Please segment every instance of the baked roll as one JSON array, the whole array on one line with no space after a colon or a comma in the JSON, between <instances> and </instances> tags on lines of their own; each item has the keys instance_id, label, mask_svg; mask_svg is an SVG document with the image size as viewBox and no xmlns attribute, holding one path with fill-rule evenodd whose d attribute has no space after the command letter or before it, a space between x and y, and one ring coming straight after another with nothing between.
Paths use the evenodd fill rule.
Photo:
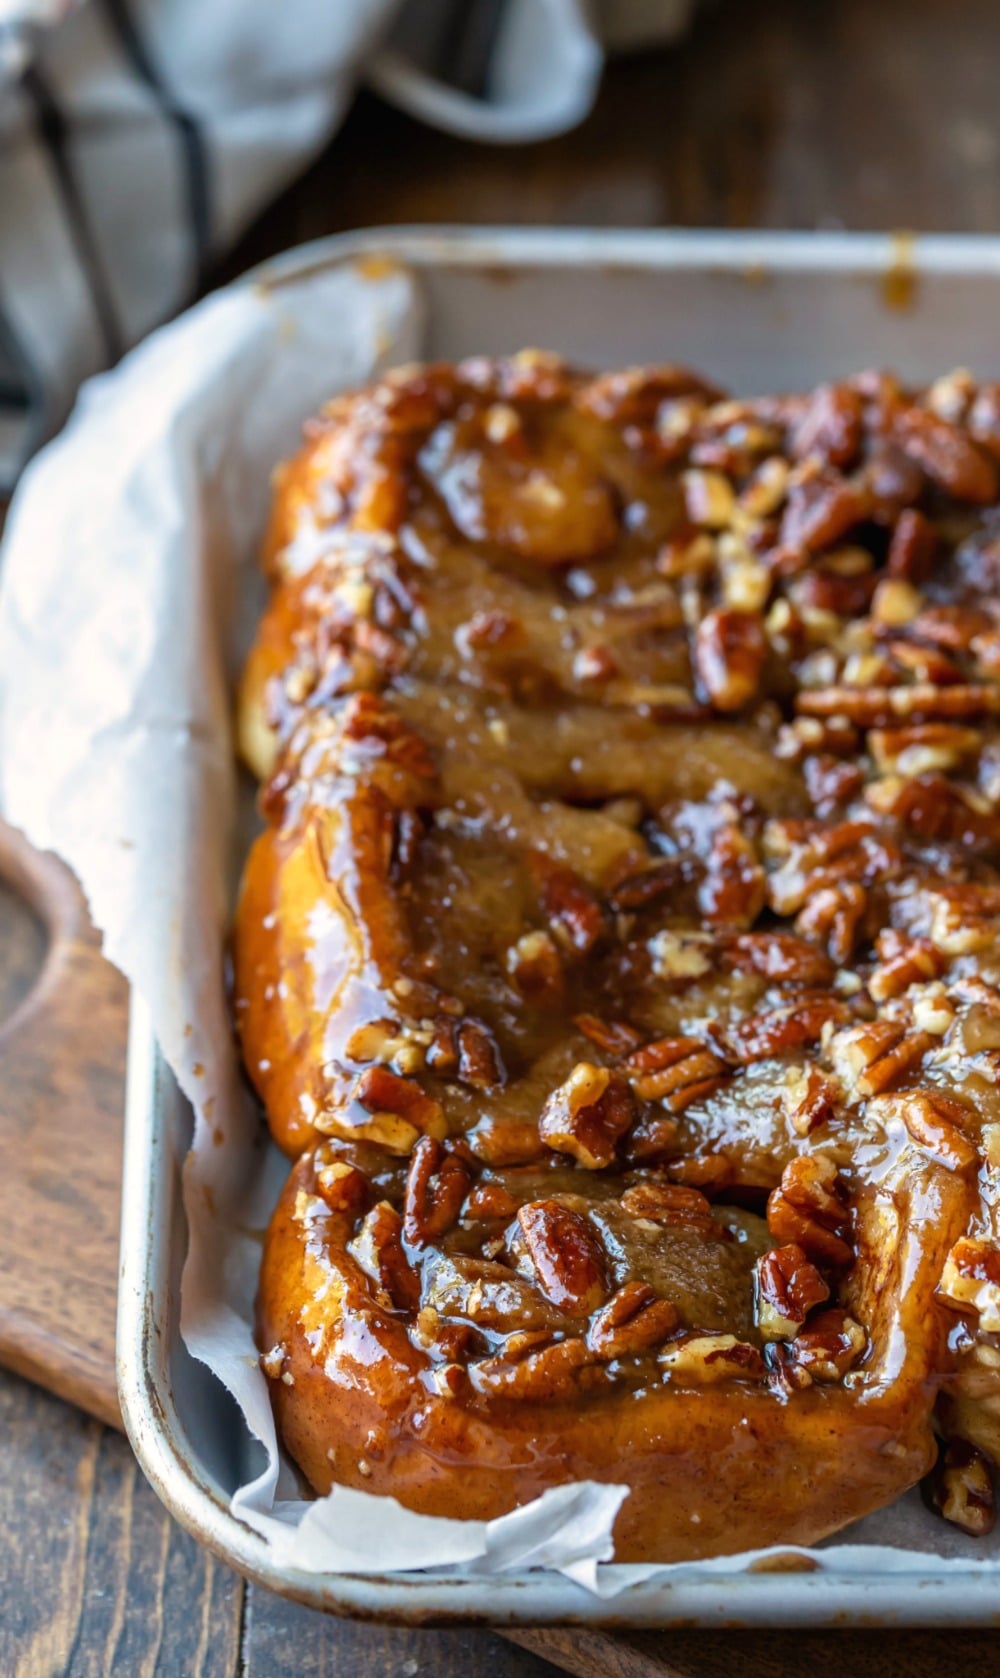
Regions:
<instances>
[{"instance_id":1,"label":"baked roll","mask_svg":"<svg viewBox=\"0 0 1000 1678\"><path fill-rule=\"evenodd\" d=\"M265 560L273 594L241 684L239 734L268 822L247 863L234 934L235 1012L247 1068L293 1167L264 1245L258 1339L284 1442L313 1489L358 1485L429 1513L489 1519L568 1479L628 1485L615 1530L617 1559L670 1561L823 1536L891 1500L930 1471L947 1433L935 1494L948 1516L979 1532L993 1519L988 1455L1000 1448L1000 1094L1000 522L1000 390L958 372L917 393L873 372L800 396L733 401L673 366L586 378L546 354L404 369L330 405L278 476Z\"/></svg>"}]
</instances>

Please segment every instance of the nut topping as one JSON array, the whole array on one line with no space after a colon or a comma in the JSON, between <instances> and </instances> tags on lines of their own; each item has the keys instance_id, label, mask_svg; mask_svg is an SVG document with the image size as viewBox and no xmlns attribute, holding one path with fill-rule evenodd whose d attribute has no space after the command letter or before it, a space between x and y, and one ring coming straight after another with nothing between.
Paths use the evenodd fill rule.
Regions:
<instances>
[{"instance_id":1,"label":"nut topping","mask_svg":"<svg viewBox=\"0 0 1000 1678\"><path fill-rule=\"evenodd\" d=\"M606 1298L605 1256L595 1227L586 1216L555 1200L533 1202L521 1207L518 1213L518 1222L539 1288L554 1305L571 1315L585 1315L599 1307Z\"/></svg>"},{"instance_id":2,"label":"nut topping","mask_svg":"<svg viewBox=\"0 0 1000 1678\"><path fill-rule=\"evenodd\" d=\"M412 1154L406 1187L404 1221L404 1231L407 1241L413 1246L421 1247L444 1234L457 1219L469 1186L470 1176L468 1169L456 1155L447 1152L441 1143L426 1134L417 1142Z\"/></svg>"},{"instance_id":3,"label":"nut topping","mask_svg":"<svg viewBox=\"0 0 1000 1678\"><path fill-rule=\"evenodd\" d=\"M663 1343L679 1325L679 1313L669 1301L656 1297L652 1288L641 1282L629 1282L624 1285L592 1319L587 1338L588 1344L604 1361L641 1354Z\"/></svg>"},{"instance_id":4,"label":"nut topping","mask_svg":"<svg viewBox=\"0 0 1000 1678\"><path fill-rule=\"evenodd\" d=\"M681 1384L712 1384L725 1380L761 1381L765 1373L763 1360L757 1348L730 1334L694 1336L670 1343L659 1355L659 1362L664 1371Z\"/></svg>"},{"instance_id":5,"label":"nut topping","mask_svg":"<svg viewBox=\"0 0 1000 1678\"><path fill-rule=\"evenodd\" d=\"M617 1143L629 1128L635 1115L634 1103L627 1083L622 1078L588 1062L579 1062L566 1082L550 1095L544 1106L539 1123L539 1135L548 1148L571 1155L587 1170L602 1170L614 1161Z\"/></svg>"},{"instance_id":6,"label":"nut topping","mask_svg":"<svg viewBox=\"0 0 1000 1678\"><path fill-rule=\"evenodd\" d=\"M953 1439L944 1443L936 1465L929 1478L929 1495L932 1506L944 1519L964 1532L976 1537L986 1536L993 1531L996 1520L996 1502L992 1467L984 1453L965 1440Z\"/></svg>"},{"instance_id":7,"label":"nut topping","mask_svg":"<svg viewBox=\"0 0 1000 1678\"><path fill-rule=\"evenodd\" d=\"M917 1146L949 1169L960 1172L972 1169L978 1162L978 1151L963 1130L969 1126L971 1115L968 1105L938 1091L923 1089L892 1095L877 1096L867 1104L867 1121L884 1126L894 1121L901 1122Z\"/></svg>"},{"instance_id":8,"label":"nut topping","mask_svg":"<svg viewBox=\"0 0 1000 1678\"><path fill-rule=\"evenodd\" d=\"M742 710L757 696L767 650L767 645L760 619L755 613L729 609L710 612L700 622L695 639L694 662L703 695L716 710L728 713Z\"/></svg>"},{"instance_id":9,"label":"nut topping","mask_svg":"<svg viewBox=\"0 0 1000 1678\"><path fill-rule=\"evenodd\" d=\"M779 1187L772 1191L767 1204L767 1225L777 1241L800 1246L813 1262L839 1268L851 1263L854 1255L847 1238L850 1232L850 1215L838 1188L838 1174L834 1161L824 1154L815 1153L795 1157L784 1169Z\"/></svg>"},{"instance_id":10,"label":"nut topping","mask_svg":"<svg viewBox=\"0 0 1000 1678\"><path fill-rule=\"evenodd\" d=\"M404 1252L402 1237L402 1217L387 1201L376 1205L366 1216L347 1249L367 1275L376 1283L383 1303L399 1310L416 1310L420 1296L419 1280Z\"/></svg>"},{"instance_id":11,"label":"nut topping","mask_svg":"<svg viewBox=\"0 0 1000 1678\"><path fill-rule=\"evenodd\" d=\"M829 1298L829 1287L801 1247L795 1243L773 1249L758 1259L755 1272L755 1315L761 1337L766 1340L791 1340L801 1329L810 1310Z\"/></svg>"},{"instance_id":12,"label":"nut topping","mask_svg":"<svg viewBox=\"0 0 1000 1678\"><path fill-rule=\"evenodd\" d=\"M868 1342L864 1329L841 1308L833 1308L817 1315L796 1337L790 1349L795 1366L811 1380L825 1384L839 1381L858 1362Z\"/></svg>"},{"instance_id":13,"label":"nut topping","mask_svg":"<svg viewBox=\"0 0 1000 1678\"><path fill-rule=\"evenodd\" d=\"M964 1238L955 1243L946 1259L938 1291L945 1302L959 1309L977 1312L981 1331L992 1334L1000 1332L1000 1248L985 1239Z\"/></svg>"}]
</instances>

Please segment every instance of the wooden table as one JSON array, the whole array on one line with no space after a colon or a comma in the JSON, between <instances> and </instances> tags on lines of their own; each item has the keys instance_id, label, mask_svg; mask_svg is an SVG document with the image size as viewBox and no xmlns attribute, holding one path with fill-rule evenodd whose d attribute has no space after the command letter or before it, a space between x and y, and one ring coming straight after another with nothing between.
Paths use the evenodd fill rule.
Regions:
<instances>
[{"instance_id":1,"label":"wooden table","mask_svg":"<svg viewBox=\"0 0 1000 1678\"><path fill-rule=\"evenodd\" d=\"M423 221L1000 230L1000 8L985 0L717 0L682 49L613 66L595 114L572 136L518 151L489 150L429 132L363 96L326 154L245 237L220 278L299 240L362 224ZM16 1378L0 1375L0 1673L5 1678L142 1674L164 1678L310 1678L314 1675L542 1678L553 1669L538 1656L486 1632L407 1632L337 1623L246 1586L177 1529L146 1486L122 1437ZM884 1639L862 1634L782 1634L753 1639L689 1633L634 1640L638 1650L658 1647L680 1674L812 1671L816 1678L976 1671L977 1678L1000 1670L990 1637L932 1633ZM35 962L36 939L11 902L0 896L0 945L6 953L0 1009L24 990ZM563 1661L581 1639L554 1632ZM664 322L663 355L684 354ZM606 1654L608 1674L626 1671Z\"/></svg>"}]
</instances>

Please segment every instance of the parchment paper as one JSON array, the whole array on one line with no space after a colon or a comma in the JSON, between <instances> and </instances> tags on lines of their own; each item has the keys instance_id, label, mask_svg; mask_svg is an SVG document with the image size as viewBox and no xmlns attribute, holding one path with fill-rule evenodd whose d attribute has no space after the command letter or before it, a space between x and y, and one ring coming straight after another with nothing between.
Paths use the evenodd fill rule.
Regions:
<instances>
[{"instance_id":1,"label":"parchment paper","mask_svg":"<svg viewBox=\"0 0 1000 1678\"><path fill-rule=\"evenodd\" d=\"M550 1566L606 1597L666 1569L611 1565L611 1529L626 1488L585 1484L564 1487L487 1525L413 1515L391 1501L341 1487L322 1501L305 1501L280 1451L250 1328L262 1229L287 1167L275 1150L261 1148L259 1121L237 1071L223 988L223 942L238 863L229 693L263 598L255 567L273 463L295 446L300 422L329 396L421 351L423 312L416 282L404 272L342 265L271 289L247 282L215 295L135 350L116 370L87 386L69 427L29 468L10 512L0 587L0 772L5 813L38 847L57 851L80 877L108 955L147 1002L163 1051L195 1109L197 1128L184 1179L191 1243L182 1288L182 1332L189 1348L230 1390L267 1455L267 1470L233 1497L234 1512L268 1538L279 1562L315 1572L365 1572L453 1566L481 1572ZM997 1542L972 1541L928 1516L915 1492L851 1530L850 1541L814 1551L819 1564L859 1572L996 1567ZM684 1574L740 1570L762 1552L683 1566Z\"/></svg>"}]
</instances>

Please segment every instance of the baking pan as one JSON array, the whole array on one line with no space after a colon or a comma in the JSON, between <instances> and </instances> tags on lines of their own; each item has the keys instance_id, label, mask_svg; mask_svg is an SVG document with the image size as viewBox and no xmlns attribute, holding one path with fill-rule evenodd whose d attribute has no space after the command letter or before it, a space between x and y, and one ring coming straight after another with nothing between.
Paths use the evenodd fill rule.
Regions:
<instances>
[{"instance_id":1,"label":"baking pan","mask_svg":"<svg viewBox=\"0 0 1000 1678\"><path fill-rule=\"evenodd\" d=\"M890 365L915 382L967 361L984 377L1000 373L995 327L1000 297L1000 240L976 237L912 239L904 236L383 229L331 238L287 254L255 272L254 282L277 286L321 267L359 258L388 259L416 270L429 307L425 355L448 359L539 344L593 367L662 360L683 360L739 393L809 385L868 364ZM142 1468L177 1519L236 1569L279 1593L332 1612L418 1623L477 1621L498 1624L587 1623L608 1626L890 1624L981 1624L1000 1614L997 1575L972 1563L948 1573L848 1571L714 1574L694 1566L603 1601L555 1573L537 1570L475 1578L456 1573L318 1576L275 1566L265 1541L229 1513L230 1495L262 1467L262 1457L228 1393L187 1352L178 1334L180 1281L186 1240L180 1181L193 1115L157 1048L145 1008L134 997L131 1017L118 1336L118 1381L125 1423Z\"/></svg>"}]
</instances>

